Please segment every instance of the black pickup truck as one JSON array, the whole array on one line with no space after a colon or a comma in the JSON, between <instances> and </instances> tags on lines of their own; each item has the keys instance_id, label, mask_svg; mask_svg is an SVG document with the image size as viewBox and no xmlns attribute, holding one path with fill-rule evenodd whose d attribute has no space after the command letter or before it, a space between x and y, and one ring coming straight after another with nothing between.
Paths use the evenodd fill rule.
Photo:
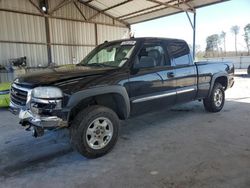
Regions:
<instances>
[{"instance_id":1,"label":"black pickup truck","mask_svg":"<svg viewBox=\"0 0 250 188\"><path fill-rule=\"evenodd\" d=\"M156 38L132 38L130 39L105 42L97 47L78 64L72 68L57 68L43 72L26 75L15 80L14 81L11 88L11 100L10 109L15 114L19 114L20 122L28 130L33 129L33 136L42 136L45 129L48 130L64 128L69 128L71 140L74 147L83 155L89 158L94 158L102 156L111 150L117 141L119 129L119 121L140 114L179 103L189 102L195 100L203 100L205 108L208 112L218 112L223 108L225 99L225 90L233 86L234 82L234 67L232 63L227 63L223 62L219 63L193 62L188 45L185 41L176 39Z\"/></svg>"}]
</instances>

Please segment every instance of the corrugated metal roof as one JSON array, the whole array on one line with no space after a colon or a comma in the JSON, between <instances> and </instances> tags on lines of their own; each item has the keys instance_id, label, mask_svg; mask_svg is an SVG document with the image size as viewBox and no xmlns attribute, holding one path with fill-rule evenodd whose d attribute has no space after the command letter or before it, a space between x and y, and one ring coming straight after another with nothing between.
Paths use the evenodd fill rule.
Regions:
<instances>
[{"instance_id":1,"label":"corrugated metal roof","mask_svg":"<svg viewBox=\"0 0 250 188\"><path fill-rule=\"evenodd\" d=\"M105 9L109 7L113 6L124 1L125 0L107 0L103 1L99 0L94 0L96 1L92 1L88 4L92 4L91 5L98 8L99 9Z\"/></svg>"},{"instance_id":2,"label":"corrugated metal roof","mask_svg":"<svg viewBox=\"0 0 250 188\"><path fill-rule=\"evenodd\" d=\"M130 13L133 12L139 11L144 9L149 8L158 4L149 1L141 0L135 0L137 1L133 1L127 2L127 3L120 6L114 8L107 11L107 13L111 14L117 17L125 15Z\"/></svg>"},{"instance_id":3,"label":"corrugated metal roof","mask_svg":"<svg viewBox=\"0 0 250 188\"><path fill-rule=\"evenodd\" d=\"M0 0L0 7L3 7L7 9L13 10L17 10L26 11L34 13L39 13L39 12L29 1L25 0Z\"/></svg>"},{"instance_id":4,"label":"corrugated metal roof","mask_svg":"<svg viewBox=\"0 0 250 188\"><path fill-rule=\"evenodd\" d=\"M90 1L82 0L78 1L81 2L88 6L88 5L102 13L109 15L118 21L122 21L128 24L133 24L153 19L160 17L174 14L185 11L194 11L195 9L217 3L228 1L229 0L107 0L103 1L99 0L88 0Z\"/></svg>"}]
</instances>

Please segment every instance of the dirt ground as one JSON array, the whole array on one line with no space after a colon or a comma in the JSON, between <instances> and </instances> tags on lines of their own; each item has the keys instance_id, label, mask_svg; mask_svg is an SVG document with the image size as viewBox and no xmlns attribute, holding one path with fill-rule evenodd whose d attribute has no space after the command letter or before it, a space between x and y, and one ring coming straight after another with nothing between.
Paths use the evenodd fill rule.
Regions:
<instances>
[{"instance_id":1,"label":"dirt ground","mask_svg":"<svg viewBox=\"0 0 250 188\"><path fill-rule=\"evenodd\" d=\"M194 102L142 116L122 122L121 133L117 144L113 151L104 157L92 160L86 159L73 150L69 143L67 131L48 132L45 136L38 138L31 137L31 133L23 130L18 124L18 118L9 113L6 109L0 110L0 187L37 187L55 188L60 187L79 187L83 188L100 187L108 188L115 187L171 187L175 188L192 187L200 188L204 187L249 188L250 184L250 77L236 77L234 87L226 92L226 101L224 109L218 113L206 113L201 102Z\"/></svg>"}]
</instances>

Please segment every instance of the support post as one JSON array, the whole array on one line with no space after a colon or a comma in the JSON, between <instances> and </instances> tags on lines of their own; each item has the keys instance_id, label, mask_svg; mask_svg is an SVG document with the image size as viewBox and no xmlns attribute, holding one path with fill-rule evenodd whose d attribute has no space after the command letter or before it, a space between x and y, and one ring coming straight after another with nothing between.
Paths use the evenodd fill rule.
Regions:
<instances>
[{"instance_id":1,"label":"support post","mask_svg":"<svg viewBox=\"0 0 250 188\"><path fill-rule=\"evenodd\" d=\"M49 66L52 62L51 46L50 34L49 23L49 19L46 15L45 18L45 24L46 38L47 48L48 60L48 64Z\"/></svg>"},{"instance_id":2,"label":"support post","mask_svg":"<svg viewBox=\"0 0 250 188\"><path fill-rule=\"evenodd\" d=\"M196 42L196 10L193 10L193 22L192 22L190 17L187 11L186 14L190 23L191 26L193 30L193 58L195 61L195 56L196 52L195 48Z\"/></svg>"},{"instance_id":3,"label":"support post","mask_svg":"<svg viewBox=\"0 0 250 188\"><path fill-rule=\"evenodd\" d=\"M94 26L95 34L95 44L97 47L98 43L98 35L97 24L95 22Z\"/></svg>"},{"instance_id":4,"label":"support post","mask_svg":"<svg viewBox=\"0 0 250 188\"><path fill-rule=\"evenodd\" d=\"M196 42L196 11L194 11L193 16L193 58L195 61L196 50L196 46L195 48Z\"/></svg>"},{"instance_id":5,"label":"support post","mask_svg":"<svg viewBox=\"0 0 250 188\"><path fill-rule=\"evenodd\" d=\"M46 40L47 46L48 62L48 66L50 66L52 62L51 46L50 30L49 21L48 11L49 9L49 5L48 0L45 0L45 3L47 11L46 13L47 15L43 18L45 18L45 24Z\"/></svg>"}]
</instances>

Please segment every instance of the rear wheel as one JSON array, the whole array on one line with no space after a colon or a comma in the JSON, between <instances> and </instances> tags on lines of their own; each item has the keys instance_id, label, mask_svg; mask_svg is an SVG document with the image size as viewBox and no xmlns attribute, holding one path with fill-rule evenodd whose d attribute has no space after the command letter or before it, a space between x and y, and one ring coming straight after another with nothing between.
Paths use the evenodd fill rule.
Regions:
<instances>
[{"instance_id":1,"label":"rear wheel","mask_svg":"<svg viewBox=\"0 0 250 188\"><path fill-rule=\"evenodd\" d=\"M215 83L211 93L208 97L203 100L203 103L206 110L210 112L219 112L223 108L225 100L225 94L223 86L219 83Z\"/></svg>"},{"instance_id":2,"label":"rear wheel","mask_svg":"<svg viewBox=\"0 0 250 188\"><path fill-rule=\"evenodd\" d=\"M101 106L94 105L96 106L91 106L83 110L76 116L71 125L70 130L71 140L73 145L77 150L80 153L84 156L88 158L96 158L102 156L110 151L114 146L118 138L119 126L119 120L115 112L108 108Z\"/></svg>"}]
</instances>

